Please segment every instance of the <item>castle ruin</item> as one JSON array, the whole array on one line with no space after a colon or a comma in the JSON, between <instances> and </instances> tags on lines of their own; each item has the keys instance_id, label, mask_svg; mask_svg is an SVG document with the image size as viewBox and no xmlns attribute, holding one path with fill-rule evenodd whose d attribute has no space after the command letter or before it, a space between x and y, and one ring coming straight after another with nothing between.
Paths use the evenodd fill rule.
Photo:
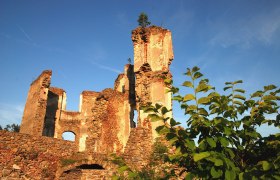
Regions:
<instances>
[{"instance_id":1,"label":"castle ruin","mask_svg":"<svg viewBox=\"0 0 280 180\"><path fill-rule=\"evenodd\" d=\"M166 93L167 88L162 77L172 78L169 67L173 59L173 54L171 34L169 30L154 26L146 28L139 27L132 31L132 38L134 49L134 65L129 64L125 65L123 73L118 75L113 89L107 88L100 92L90 91L83 91L80 96L79 111L75 112L66 110L66 93L63 89L51 86L51 81L52 71L48 70L42 72L41 74L30 86L21 124L20 133L23 136L34 137L34 141L41 139L52 148L52 144L61 143L69 148L64 154L58 149L58 159L69 157L76 153L82 153L88 159L67 167L58 167L54 170L56 179L67 179L71 168L83 167L94 164L94 167L103 169L108 171L111 168L105 160L109 154L114 153L123 156L126 161L130 166L138 169L144 166L148 159L147 155L151 150L151 146L158 135L155 130L162 122L151 122L148 117L147 113L143 112L140 107L150 102L154 104L158 103L163 105L170 109L172 108L171 93ZM75 142L62 141L62 135L65 132L71 132L75 134ZM1 137L5 145L9 147L10 138L4 139L5 133L1 132L4 136ZM21 137L17 140L25 141L25 138ZM136 114L137 111L137 122L134 121ZM108 177L106 173L99 176ZM168 113L168 116L172 116L172 111ZM8 163L0 166L9 166ZM34 149L38 148L34 143ZM5 147L1 145L0 150ZM25 168L23 163L21 169Z\"/></svg>"}]
</instances>

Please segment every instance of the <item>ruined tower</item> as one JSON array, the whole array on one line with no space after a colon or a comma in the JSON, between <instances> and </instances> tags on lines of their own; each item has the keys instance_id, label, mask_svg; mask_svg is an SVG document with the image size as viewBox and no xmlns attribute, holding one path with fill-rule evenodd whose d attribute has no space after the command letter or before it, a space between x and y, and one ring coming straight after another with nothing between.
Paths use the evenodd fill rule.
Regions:
<instances>
[{"instance_id":1,"label":"ruined tower","mask_svg":"<svg viewBox=\"0 0 280 180\"><path fill-rule=\"evenodd\" d=\"M160 121L156 122L150 122L148 118L147 119L147 114L140 110L140 107L150 102L154 104L158 103L170 109L172 108L171 93L166 93L167 88L162 77L172 78L169 68L174 56L173 53L171 33L169 30L160 27L152 26L145 28L139 27L132 31L132 38L134 49L134 71L136 78L135 86L136 98L136 108L138 112L138 126L145 127L152 129L152 133L153 139L157 137L157 134L155 130L156 127L162 124ZM169 112L168 116L172 116L172 112Z\"/></svg>"},{"instance_id":2,"label":"ruined tower","mask_svg":"<svg viewBox=\"0 0 280 180\"><path fill-rule=\"evenodd\" d=\"M48 90L50 84L52 72L49 70L45 70L47 71L43 71L41 75L35 80L31 83L26 103L23 116L21 125L20 132L37 136L42 136L43 134L44 124L46 113L47 108ZM49 125L54 127L54 123L52 124Z\"/></svg>"}]
</instances>

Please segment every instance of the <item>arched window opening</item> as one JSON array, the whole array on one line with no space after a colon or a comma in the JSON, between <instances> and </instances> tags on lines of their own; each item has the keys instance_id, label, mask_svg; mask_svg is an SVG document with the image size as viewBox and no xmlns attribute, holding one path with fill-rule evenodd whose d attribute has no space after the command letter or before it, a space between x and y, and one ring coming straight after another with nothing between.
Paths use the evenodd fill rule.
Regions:
<instances>
[{"instance_id":1,"label":"arched window opening","mask_svg":"<svg viewBox=\"0 0 280 180\"><path fill-rule=\"evenodd\" d=\"M78 169L104 169L101 165L95 164L84 164L79 166L75 167Z\"/></svg>"},{"instance_id":2,"label":"arched window opening","mask_svg":"<svg viewBox=\"0 0 280 180\"><path fill-rule=\"evenodd\" d=\"M74 133L70 131L67 131L62 134L62 139L64 140L73 141L74 143L75 139L75 135L76 137L75 133Z\"/></svg>"}]
</instances>

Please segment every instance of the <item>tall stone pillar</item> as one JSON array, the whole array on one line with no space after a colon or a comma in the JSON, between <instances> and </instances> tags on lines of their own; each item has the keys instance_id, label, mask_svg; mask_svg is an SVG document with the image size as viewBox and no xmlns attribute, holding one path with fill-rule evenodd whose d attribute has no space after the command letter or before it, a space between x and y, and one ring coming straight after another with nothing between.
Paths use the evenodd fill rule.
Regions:
<instances>
[{"instance_id":1,"label":"tall stone pillar","mask_svg":"<svg viewBox=\"0 0 280 180\"><path fill-rule=\"evenodd\" d=\"M26 102L20 129L20 132L37 136L42 136L43 134L44 125L46 113L48 94L51 78L52 72L49 70L45 70L47 71L43 71L41 75L34 81L32 83L29 90L27 100Z\"/></svg>"},{"instance_id":2,"label":"tall stone pillar","mask_svg":"<svg viewBox=\"0 0 280 180\"><path fill-rule=\"evenodd\" d=\"M171 33L169 30L160 27L152 26L145 28L139 27L132 31L132 39L134 47L134 70L136 78L135 86L136 96L136 108L138 112L138 121L137 125L141 127L147 127L151 129L153 138L154 139L158 136L155 128L162 124L162 122L152 122L147 118L147 114L140 110L140 107L148 103L149 102L161 104L170 109L172 108L171 93L166 93L167 88L162 77L172 78L169 67L173 59L173 53ZM166 115L168 116L172 116L172 112Z\"/></svg>"}]
</instances>

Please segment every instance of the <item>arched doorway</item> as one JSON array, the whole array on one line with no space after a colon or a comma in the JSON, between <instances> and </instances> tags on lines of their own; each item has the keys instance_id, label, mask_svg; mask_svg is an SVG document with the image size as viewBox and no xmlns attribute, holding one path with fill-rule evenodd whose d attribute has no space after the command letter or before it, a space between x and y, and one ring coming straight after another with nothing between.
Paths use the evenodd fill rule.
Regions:
<instances>
[{"instance_id":1,"label":"arched doorway","mask_svg":"<svg viewBox=\"0 0 280 180\"><path fill-rule=\"evenodd\" d=\"M109 178L110 176L103 166L102 166L98 164L83 164L78 166L77 166L74 168L63 172L63 173L59 178L60 180L79 179L88 179L101 180Z\"/></svg>"}]
</instances>

